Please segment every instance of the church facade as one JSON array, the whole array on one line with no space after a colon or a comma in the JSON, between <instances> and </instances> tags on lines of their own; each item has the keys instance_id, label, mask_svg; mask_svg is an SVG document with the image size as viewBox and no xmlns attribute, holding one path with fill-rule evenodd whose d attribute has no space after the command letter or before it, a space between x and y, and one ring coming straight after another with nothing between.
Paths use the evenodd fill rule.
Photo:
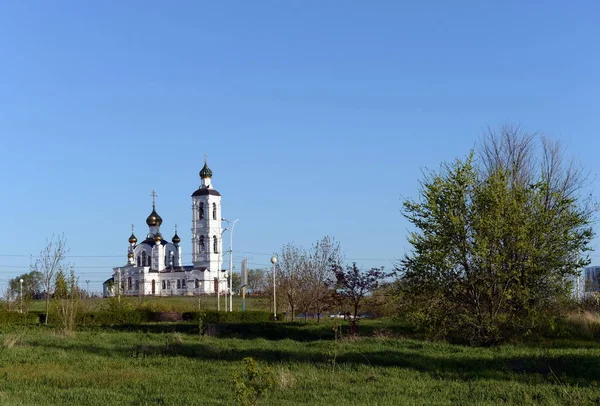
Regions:
<instances>
[{"instance_id":1,"label":"church facade","mask_svg":"<svg viewBox=\"0 0 600 406\"><path fill-rule=\"evenodd\" d=\"M155 193L152 194L153 198L152 213L145 219L149 230L144 240L139 243L133 229L129 241L126 265L113 268L113 276L103 283L104 297L113 296L119 294L127 296L152 296L227 294L227 275L222 266L222 235L221 194L212 187L212 172L206 162L200 172L201 183L199 187L192 195L192 265L183 265L181 241L176 228L170 242L164 239L160 229L163 221L156 209Z\"/></svg>"}]
</instances>

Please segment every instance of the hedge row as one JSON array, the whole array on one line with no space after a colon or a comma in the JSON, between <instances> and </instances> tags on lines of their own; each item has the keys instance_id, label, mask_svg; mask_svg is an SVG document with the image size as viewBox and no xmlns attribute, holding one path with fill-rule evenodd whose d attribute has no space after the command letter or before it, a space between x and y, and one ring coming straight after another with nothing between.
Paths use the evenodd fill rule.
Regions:
<instances>
[{"instance_id":1,"label":"hedge row","mask_svg":"<svg viewBox=\"0 0 600 406\"><path fill-rule=\"evenodd\" d=\"M213 310L201 312L188 312L184 313L174 312L153 312L143 309L108 309L99 311L78 313L75 324L83 326L138 324L165 321L176 321L180 320L197 323L201 320L203 324L251 323L259 323L273 321L273 314L266 311L247 311L221 312ZM31 312L23 314L15 312L0 312L0 324L34 324L44 321L45 314L41 312ZM51 324L56 319L51 312L50 317ZM278 320L283 320L283 315L278 315Z\"/></svg>"},{"instance_id":2,"label":"hedge row","mask_svg":"<svg viewBox=\"0 0 600 406\"><path fill-rule=\"evenodd\" d=\"M14 312L0 311L0 324L4 325L7 324L34 324L38 323L39 319L37 314L33 313L22 313Z\"/></svg>"}]
</instances>

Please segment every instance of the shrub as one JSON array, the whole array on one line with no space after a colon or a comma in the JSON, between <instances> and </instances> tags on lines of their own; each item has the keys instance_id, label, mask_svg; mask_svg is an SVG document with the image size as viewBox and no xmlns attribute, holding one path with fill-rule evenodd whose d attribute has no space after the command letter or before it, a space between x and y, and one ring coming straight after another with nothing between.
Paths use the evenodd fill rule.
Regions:
<instances>
[{"instance_id":1,"label":"shrub","mask_svg":"<svg viewBox=\"0 0 600 406\"><path fill-rule=\"evenodd\" d=\"M37 324L39 321L39 317L37 313L23 313L2 311L0 313L0 324L4 325L11 324Z\"/></svg>"},{"instance_id":2,"label":"shrub","mask_svg":"<svg viewBox=\"0 0 600 406\"><path fill-rule=\"evenodd\" d=\"M217 324L222 323L257 323L273 321L273 314L266 311L246 311L222 312L211 310L200 312L189 312L183 313L183 320L198 322L200 320L202 320L204 324L209 323L213 323ZM278 320L283 320L282 314L278 315Z\"/></svg>"}]
</instances>

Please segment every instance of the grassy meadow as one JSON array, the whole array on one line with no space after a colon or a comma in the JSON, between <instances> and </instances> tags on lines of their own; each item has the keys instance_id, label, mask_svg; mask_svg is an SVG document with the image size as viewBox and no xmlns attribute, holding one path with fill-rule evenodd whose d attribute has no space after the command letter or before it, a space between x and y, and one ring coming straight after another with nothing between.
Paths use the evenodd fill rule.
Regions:
<instances>
[{"instance_id":1,"label":"grassy meadow","mask_svg":"<svg viewBox=\"0 0 600 406\"><path fill-rule=\"evenodd\" d=\"M526 405L590 405L600 403L600 343L590 341L560 341L542 342L535 345L508 345L492 348L474 348L401 338L403 327L392 322L375 320L363 322L362 337L333 340L333 323L283 323L279 325L290 338L277 340L260 338L260 334L239 333L219 338L199 336L197 326L190 324L152 324L123 328L118 326L87 328L66 335L42 326L1 326L0 331L0 405L236 405L233 374L244 371L242 358L253 357L261 368L272 368L276 385L259 404L264 405L462 405L494 405L503 404Z\"/></svg>"}]
</instances>

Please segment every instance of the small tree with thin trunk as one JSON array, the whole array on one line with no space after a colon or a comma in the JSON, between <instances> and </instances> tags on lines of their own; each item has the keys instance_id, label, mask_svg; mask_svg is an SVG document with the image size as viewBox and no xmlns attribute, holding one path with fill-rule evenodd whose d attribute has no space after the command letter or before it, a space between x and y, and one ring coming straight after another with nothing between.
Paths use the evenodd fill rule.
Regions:
<instances>
[{"instance_id":1,"label":"small tree with thin trunk","mask_svg":"<svg viewBox=\"0 0 600 406\"><path fill-rule=\"evenodd\" d=\"M353 314L351 320L351 333L355 335L358 331L358 319L359 309L366 296L378 288L384 279L393 275L393 273L385 273L383 267L379 268L372 268L365 272L361 271L354 262L351 266L344 267L334 262L331 266L335 278L332 282L335 288L335 294L339 301L344 302L349 302L353 309Z\"/></svg>"},{"instance_id":2,"label":"small tree with thin trunk","mask_svg":"<svg viewBox=\"0 0 600 406\"><path fill-rule=\"evenodd\" d=\"M63 234L57 236L53 235L50 239L47 240L46 246L40 253L39 257L32 266L32 271L40 272L42 274L43 285L45 289L46 300L45 319L45 323L47 326L50 307L50 297L53 286L54 278L59 271L65 271L69 266L63 262L68 251L66 248L66 240Z\"/></svg>"}]
</instances>

